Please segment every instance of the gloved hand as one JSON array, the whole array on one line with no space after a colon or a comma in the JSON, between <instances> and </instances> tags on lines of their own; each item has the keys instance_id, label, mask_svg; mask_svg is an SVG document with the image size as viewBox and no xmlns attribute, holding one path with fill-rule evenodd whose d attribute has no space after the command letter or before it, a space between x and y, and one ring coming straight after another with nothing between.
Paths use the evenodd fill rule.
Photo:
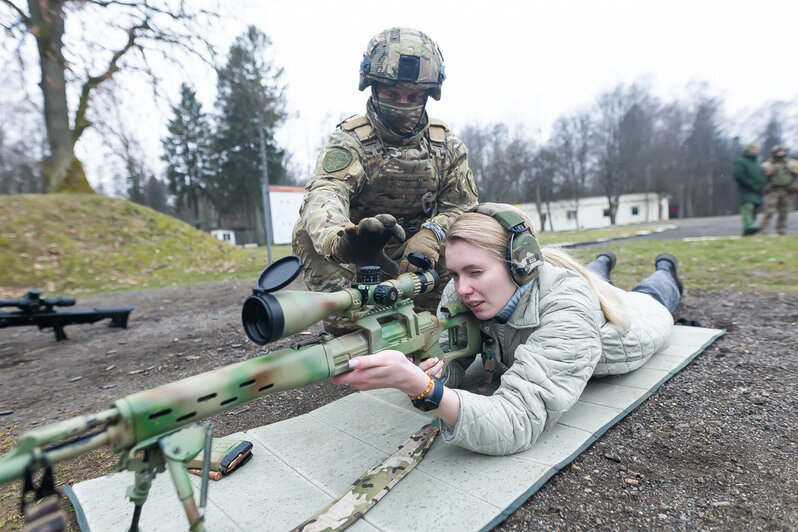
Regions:
<instances>
[{"instance_id":1,"label":"gloved hand","mask_svg":"<svg viewBox=\"0 0 798 532\"><path fill-rule=\"evenodd\" d=\"M431 262L433 267L438 262L440 251L440 243L434 231L427 228L421 228L419 232L412 237L394 254L393 259L397 260L401 259L398 266L399 273L419 271L418 268L408 262L407 255L411 253L419 253L427 257Z\"/></svg>"},{"instance_id":2,"label":"gloved hand","mask_svg":"<svg viewBox=\"0 0 798 532\"><path fill-rule=\"evenodd\" d=\"M391 238L395 238L401 242L405 240L405 233L403 228L396 223L396 219L390 214L380 214L376 216L362 219L357 225L353 225L344 229L343 235L333 243L332 250L333 257L343 263L353 263L357 266L379 266L382 271L392 276L396 276L398 272L398 265L387 256L383 251L384 246Z\"/></svg>"}]
</instances>

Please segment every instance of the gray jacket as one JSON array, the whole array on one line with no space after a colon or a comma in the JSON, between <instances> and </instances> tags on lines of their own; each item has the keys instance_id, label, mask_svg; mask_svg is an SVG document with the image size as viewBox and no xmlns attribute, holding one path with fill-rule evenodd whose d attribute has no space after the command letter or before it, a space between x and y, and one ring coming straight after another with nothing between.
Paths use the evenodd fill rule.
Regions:
<instances>
[{"instance_id":1,"label":"gray jacket","mask_svg":"<svg viewBox=\"0 0 798 532\"><path fill-rule=\"evenodd\" d=\"M495 354L497 376L501 374L501 384L492 396L484 396L462 390L455 390L461 402L458 420L454 427L442 423L443 440L484 454L506 455L527 449L576 402L591 376L626 373L642 365L663 346L671 331L673 320L667 309L648 295L616 289L630 313L631 323L626 332L606 323L597 298L584 278L572 271L545 263L539 267L539 276L525 292L507 323L501 324L493 320L483 322L481 329L496 340L492 349ZM446 372L445 381L450 388L459 385L471 360L452 361ZM442 305L458 298L451 282L442 295Z\"/></svg>"}]
</instances>

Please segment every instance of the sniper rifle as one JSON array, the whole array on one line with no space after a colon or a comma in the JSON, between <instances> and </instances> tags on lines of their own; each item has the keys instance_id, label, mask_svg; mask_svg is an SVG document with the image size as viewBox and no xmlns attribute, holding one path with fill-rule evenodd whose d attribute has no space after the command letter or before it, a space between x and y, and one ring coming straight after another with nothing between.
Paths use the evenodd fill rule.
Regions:
<instances>
[{"instance_id":1,"label":"sniper rifle","mask_svg":"<svg viewBox=\"0 0 798 532\"><path fill-rule=\"evenodd\" d=\"M63 329L65 325L92 323L105 319L110 319L109 327L126 328L129 314L135 308L131 306L103 308L56 310L53 307L75 306L76 300L72 297L43 298L39 290L30 290L23 298L10 300L0 300L0 307L18 307L17 311L10 311L0 310L0 328L16 326L36 325L39 329L52 328L54 332L56 341L68 339Z\"/></svg>"},{"instance_id":2,"label":"sniper rifle","mask_svg":"<svg viewBox=\"0 0 798 532\"><path fill-rule=\"evenodd\" d=\"M336 337L325 333L268 354L118 399L112 407L99 413L79 416L30 430L20 436L14 449L0 458L0 487L23 478L22 508L26 516L34 513L24 511L30 500L49 499L36 507L58 507L52 465L104 446L120 454L116 469L135 472L134 483L125 494L135 505L130 531L137 531L142 508L155 475L168 469L192 531L204 530L204 509L207 498L209 463L204 466L198 507L185 465L201 451L210 458L211 426L196 423L268 394L309 385L349 370L348 359L386 349L398 349L417 363L432 356L448 360L480 353L482 346L477 319L460 303L443 308L446 317L440 320L427 311L414 312L412 298L435 290L440 279L422 255L412 263L427 267L419 272L405 273L392 280L379 282L379 268L369 267L362 269L364 276L353 287L330 293L280 290L292 282L303 264L293 255L275 262L261 273L257 286L241 308L245 332L256 343L262 345L296 333L331 315L353 331ZM438 339L447 330L450 338L444 353ZM36 486L32 475L43 471L41 484ZM53 519L64 517L51 513Z\"/></svg>"}]
</instances>

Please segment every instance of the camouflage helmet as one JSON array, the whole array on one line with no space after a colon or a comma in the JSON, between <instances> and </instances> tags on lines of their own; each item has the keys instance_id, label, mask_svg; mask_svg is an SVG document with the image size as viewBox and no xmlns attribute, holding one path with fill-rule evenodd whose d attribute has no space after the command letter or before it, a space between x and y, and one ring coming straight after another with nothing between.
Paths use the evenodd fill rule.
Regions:
<instances>
[{"instance_id":1,"label":"camouflage helmet","mask_svg":"<svg viewBox=\"0 0 798 532\"><path fill-rule=\"evenodd\" d=\"M439 101L441 94L441 85L445 77L443 58L438 45L425 34L414 29L394 27L383 31L372 38L369 43L360 66L359 90L363 90L374 83L417 89L422 88L427 90L429 95Z\"/></svg>"},{"instance_id":2,"label":"camouflage helmet","mask_svg":"<svg viewBox=\"0 0 798 532\"><path fill-rule=\"evenodd\" d=\"M772 150L772 154L774 155L779 152L781 151L788 152L787 148L783 145L778 144L778 145L773 146Z\"/></svg>"}]
</instances>

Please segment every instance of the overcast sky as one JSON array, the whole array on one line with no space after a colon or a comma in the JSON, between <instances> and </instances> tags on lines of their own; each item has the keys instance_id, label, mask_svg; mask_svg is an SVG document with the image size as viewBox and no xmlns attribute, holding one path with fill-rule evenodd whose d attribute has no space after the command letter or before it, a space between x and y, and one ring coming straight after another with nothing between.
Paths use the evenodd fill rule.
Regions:
<instances>
[{"instance_id":1,"label":"overcast sky","mask_svg":"<svg viewBox=\"0 0 798 532\"><path fill-rule=\"evenodd\" d=\"M533 139L545 141L556 117L592 103L600 93L618 85L646 79L655 95L666 100L685 97L687 84L694 80L708 82L709 94L723 98L728 117L739 121L771 100L798 101L798 75L795 26L798 21L798 1L737 1L545 1L403 0L399 2L328 0L227 0L222 4L236 14L235 20L229 18L214 37L224 52L247 24L254 24L272 39L274 62L283 67L289 110L293 115L277 138L293 154L300 170L315 162L316 152L336 123L346 116L364 111L367 92L358 92L358 67L369 38L392 25L418 28L438 42L445 60L447 78L443 85L441 101L428 103L429 115L445 120L455 132L471 122L501 122L526 128ZM215 78L188 68L183 78L194 83L209 112L216 94ZM168 114L161 112L147 127L161 131L148 135L156 159Z\"/></svg>"}]
</instances>

